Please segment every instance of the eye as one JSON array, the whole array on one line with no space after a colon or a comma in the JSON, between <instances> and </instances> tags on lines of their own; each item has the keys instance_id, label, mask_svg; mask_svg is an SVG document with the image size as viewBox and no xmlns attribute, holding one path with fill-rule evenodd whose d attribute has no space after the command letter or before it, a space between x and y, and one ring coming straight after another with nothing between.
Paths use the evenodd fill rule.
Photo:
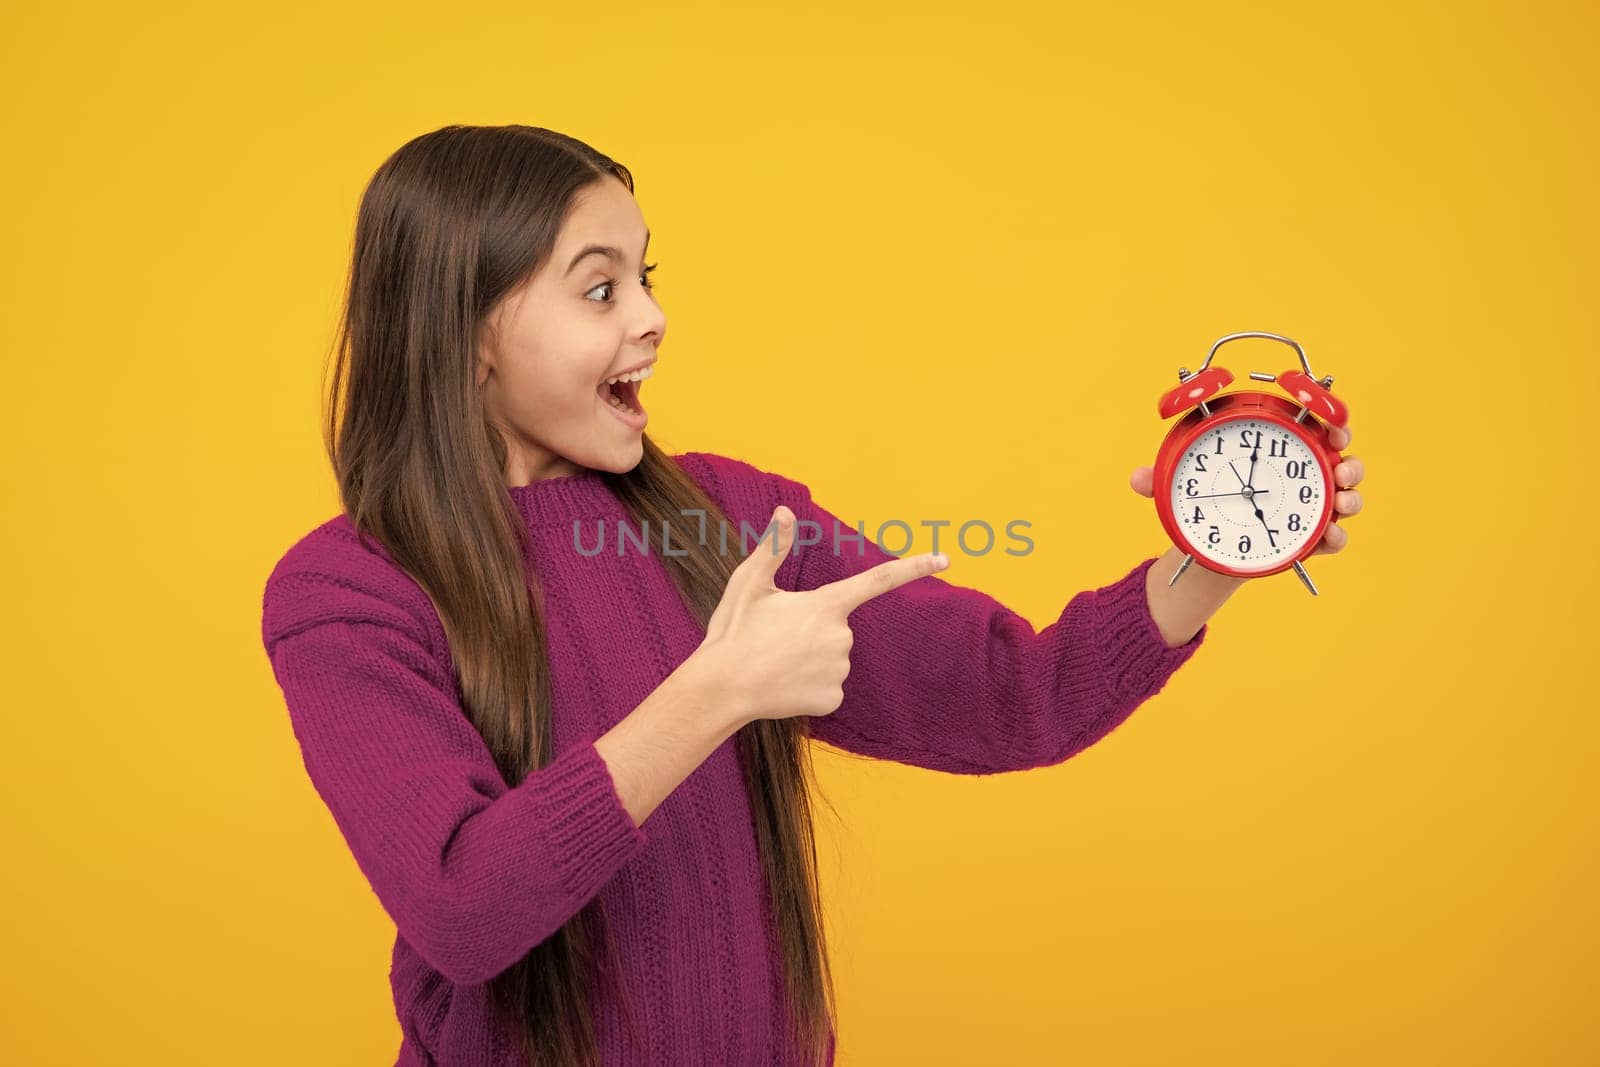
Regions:
<instances>
[{"instance_id":1,"label":"eye","mask_svg":"<svg viewBox=\"0 0 1600 1067\"><path fill-rule=\"evenodd\" d=\"M648 291L652 291L655 287L650 281L649 276L659 264L648 264L640 274L641 286ZM614 290L619 283L613 279L608 279L607 281L591 289L586 296L604 289ZM610 297L597 302L611 303Z\"/></svg>"}]
</instances>

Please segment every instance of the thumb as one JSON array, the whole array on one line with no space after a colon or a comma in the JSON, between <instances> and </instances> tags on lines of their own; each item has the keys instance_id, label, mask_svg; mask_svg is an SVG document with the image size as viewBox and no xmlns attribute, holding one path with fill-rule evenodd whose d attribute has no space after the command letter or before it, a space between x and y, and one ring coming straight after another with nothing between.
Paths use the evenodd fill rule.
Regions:
<instances>
[{"instance_id":1,"label":"thumb","mask_svg":"<svg viewBox=\"0 0 1600 1067\"><path fill-rule=\"evenodd\" d=\"M786 505L780 504L775 509L767 526L738 569L748 571L752 579L764 585L774 584L775 574L783 562L787 558L795 540L796 517Z\"/></svg>"},{"instance_id":2,"label":"thumb","mask_svg":"<svg viewBox=\"0 0 1600 1067\"><path fill-rule=\"evenodd\" d=\"M1154 494L1153 485L1153 468L1149 466L1142 466L1135 469L1130 476L1130 485L1134 491L1143 496L1153 498Z\"/></svg>"}]
</instances>

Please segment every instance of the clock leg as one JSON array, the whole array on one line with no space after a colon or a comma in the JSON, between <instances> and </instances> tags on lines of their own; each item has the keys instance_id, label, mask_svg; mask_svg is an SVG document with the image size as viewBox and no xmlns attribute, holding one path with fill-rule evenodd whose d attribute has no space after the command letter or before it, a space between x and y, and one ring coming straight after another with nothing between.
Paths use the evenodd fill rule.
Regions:
<instances>
[{"instance_id":1,"label":"clock leg","mask_svg":"<svg viewBox=\"0 0 1600 1067\"><path fill-rule=\"evenodd\" d=\"M1313 596L1318 595L1318 592L1307 572L1298 560L1293 563L1294 570Z\"/></svg>"},{"instance_id":2,"label":"clock leg","mask_svg":"<svg viewBox=\"0 0 1600 1067\"><path fill-rule=\"evenodd\" d=\"M1172 586L1191 564L1194 559L1193 554L1185 554L1183 561L1169 580L1168 585Z\"/></svg>"}]
</instances>

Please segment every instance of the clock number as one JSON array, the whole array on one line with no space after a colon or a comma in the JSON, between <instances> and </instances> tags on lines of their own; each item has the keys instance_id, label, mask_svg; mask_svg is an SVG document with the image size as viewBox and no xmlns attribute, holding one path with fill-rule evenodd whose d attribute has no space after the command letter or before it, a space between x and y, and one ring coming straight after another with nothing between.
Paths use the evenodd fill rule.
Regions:
<instances>
[{"instance_id":1,"label":"clock number","mask_svg":"<svg viewBox=\"0 0 1600 1067\"><path fill-rule=\"evenodd\" d=\"M1282 439L1276 439L1269 443L1269 458L1281 458L1286 456L1286 441Z\"/></svg>"},{"instance_id":2,"label":"clock number","mask_svg":"<svg viewBox=\"0 0 1600 1067\"><path fill-rule=\"evenodd\" d=\"M1220 532L1218 526L1213 525L1208 528L1210 532L1207 541L1208 544L1214 545L1220 543Z\"/></svg>"},{"instance_id":3,"label":"clock number","mask_svg":"<svg viewBox=\"0 0 1600 1067\"><path fill-rule=\"evenodd\" d=\"M1248 554L1250 547L1250 540L1247 534L1241 537L1238 548L1241 555Z\"/></svg>"},{"instance_id":4,"label":"clock number","mask_svg":"<svg viewBox=\"0 0 1600 1067\"><path fill-rule=\"evenodd\" d=\"M1289 462L1286 466L1287 476L1291 478L1302 479L1306 477L1307 465L1307 461L1303 460L1296 460Z\"/></svg>"},{"instance_id":5,"label":"clock number","mask_svg":"<svg viewBox=\"0 0 1600 1067\"><path fill-rule=\"evenodd\" d=\"M1202 472L1209 472L1204 463L1205 457L1204 453L1196 453L1195 458L1197 469Z\"/></svg>"},{"instance_id":6,"label":"clock number","mask_svg":"<svg viewBox=\"0 0 1600 1067\"><path fill-rule=\"evenodd\" d=\"M1301 530L1301 516L1297 513L1292 513L1288 519L1288 527L1291 532L1297 532Z\"/></svg>"},{"instance_id":7,"label":"clock number","mask_svg":"<svg viewBox=\"0 0 1600 1067\"><path fill-rule=\"evenodd\" d=\"M1309 503L1313 496L1313 491L1312 487L1308 485L1303 485L1299 491L1299 500L1303 503Z\"/></svg>"},{"instance_id":8,"label":"clock number","mask_svg":"<svg viewBox=\"0 0 1600 1067\"><path fill-rule=\"evenodd\" d=\"M1262 438L1262 431L1258 430L1246 430L1241 431L1241 442L1240 447L1247 450L1252 450L1259 447L1259 444ZM1255 441L1252 445L1249 437L1254 433Z\"/></svg>"},{"instance_id":9,"label":"clock number","mask_svg":"<svg viewBox=\"0 0 1600 1067\"><path fill-rule=\"evenodd\" d=\"M1203 521L1203 515L1201 510L1197 505L1193 512L1192 522L1197 524Z\"/></svg>"},{"instance_id":10,"label":"clock number","mask_svg":"<svg viewBox=\"0 0 1600 1067\"><path fill-rule=\"evenodd\" d=\"M1196 496L1196 489L1197 479L1191 478L1186 480L1186 494L1189 496Z\"/></svg>"},{"instance_id":11,"label":"clock number","mask_svg":"<svg viewBox=\"0 0 1600 1067\"><path fill-rule=\"evenodd\" d=\"M1223 437L1219 431L1216 438L1216 444L1215 455L1223 455Z\"/></svg>"}]
</instances>

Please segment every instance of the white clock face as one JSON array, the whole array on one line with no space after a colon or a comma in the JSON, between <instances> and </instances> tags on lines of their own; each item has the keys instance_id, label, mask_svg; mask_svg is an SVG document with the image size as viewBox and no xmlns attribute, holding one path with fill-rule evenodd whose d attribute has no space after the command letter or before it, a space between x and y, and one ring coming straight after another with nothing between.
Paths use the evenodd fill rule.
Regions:
<instances>
[{"instance_id":1,"label":"white clock face","mask_svg":"<svg viewBox=\"0 0 1600 1067\"><path fill-rule=\"evenodd\" d=\"M1267 570L1299 555L1323 515L1327 490L1318 461L1308 445L1298 435L1270 421L1245 417L1217 424L1190 445L1177 462L1170 490L1173 515L1196 555L1240 571Z\"/></svg>"}]
</instances>

